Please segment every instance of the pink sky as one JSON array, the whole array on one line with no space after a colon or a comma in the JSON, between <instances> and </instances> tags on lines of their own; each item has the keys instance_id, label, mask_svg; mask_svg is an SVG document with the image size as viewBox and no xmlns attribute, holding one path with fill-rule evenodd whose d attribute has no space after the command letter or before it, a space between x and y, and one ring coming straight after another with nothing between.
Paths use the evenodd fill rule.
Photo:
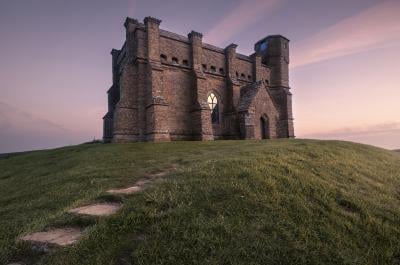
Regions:
<instances>
[{"instance_id":1,"label":"pink sky","mask_svg":"<svg viewBox=\"0 0 400 265\"><path fill-rule=\"evenodd\" d=\"M192 29L203 32L205 41L223 47L232 42L239 44L238 51L250 55L254 43L268 34L281 34L291 39L291 63L290 78L293 95L296 136L300 138L343 139L371 144L391 149L400 148L400 66L400 1L355 0L351 1L338 0L333 3L321 1L288 1L268 0L204 2L175 0L167 3L155 0L143 1L124 1L112 6L108 1L68 2L44 0L32 4L18 0L0 4L0 55L3 59L0 66L0 153L75 144L102 136L102 117L106 110L106 91L111 84L111 59L109 51L122 45L124 35L122 23L126 15L141 19L148 14L163 19L161 27L185 35Z\"/></svg>"}]
</instances>

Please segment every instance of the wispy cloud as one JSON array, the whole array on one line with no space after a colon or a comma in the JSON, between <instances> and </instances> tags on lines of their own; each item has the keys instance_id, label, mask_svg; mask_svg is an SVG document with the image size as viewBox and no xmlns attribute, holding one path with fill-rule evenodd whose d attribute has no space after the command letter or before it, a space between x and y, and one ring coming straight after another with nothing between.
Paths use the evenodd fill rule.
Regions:
<instances>
[{"instance_id":1,"label":"wispy cloud","mask_svg":"<svg viewBox=\"0 0 400 265\"><path fill-rule=\"evenodd\" d=\"M63 126L47 119L42 118L8 104L0 102L0 153L20 151L56 147L91 140L84 137L78 132L67 129Z\"/></svg>"},{"instance_id":2,"label":"wispy cloud","mask_svg":"<svg viewBox=\"0 0 400 265\"><path fill-rule=\"evenodd\" d=\"M307 39L293 44L291 68L293 68L341 56L362 52L373 49L382 48L389 45L400 44L400 1L395 0L384 1L353 16L343 20Z\"/></svg>"},{"instance_id":3,"label":"wispy cloud","mask_svg":"<svg viewBox=\"0 0 400 265\"><path fill-rule=\"evenodd\" d=\"M227 15L221 20L211 29L205 34L205 40L216 45L222 45L228 40L236 34L244 30L251 25L256 22L261 18L274 11L281 6L284 1L278 0L258 0L246 1L242 0L239 5L235 8Z\"/></svg>"},{"instance_id":4,"label":"wispy cloud","mask_svg":"<svg viewBox=\"0 0 400 265\"><path fill-rule=\"evenodd\" d=\"M38 117L30 113L17 108L4 102L0 102L0 129L4 131L5 130L10 130L17 129L22 131L33 130L40 132L50 132L48 131L57 132L55 131L64 132L69 131L64 127L52 121Z\"/></svg>"},{"instance_id":5,"label":"wispy cloud","mask_svg":"<svg viewBox=\"0 0 400 265\"><path fill-rule=\"evenodd\" d=\"M400 122L389 122L387 123L376 124L365 126L359 126L340 128L335 130L318 132L309 134L299 135L300 138L327 139L345 140L359 142L378 146L390 149L400 148Z\"/></svg>"},{"instance_id":6,"label":"wispy cloud","mask_svg":"<svg viewBox=\"0 0 400 265\"><path fill-rule=\"evenodd\" d=\"M390 122L386 123L376 124L366 126L350 127L339 128L339 129L327 131L323 131L315 133L304 135L307 136L325 136L329 137L330 136L353 135L363 135L380 133L391 132L400 132L400 122Z\"/></svg>"}]
</instances>

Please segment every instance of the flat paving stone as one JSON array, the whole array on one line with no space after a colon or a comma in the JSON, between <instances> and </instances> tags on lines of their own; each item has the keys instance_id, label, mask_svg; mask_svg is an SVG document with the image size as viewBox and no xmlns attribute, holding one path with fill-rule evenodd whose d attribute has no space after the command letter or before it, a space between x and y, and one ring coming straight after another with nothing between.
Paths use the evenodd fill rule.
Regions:
<instances>
[{"instance_id":1,"label":"flat paving stone","mask_svg":"<svg viewBox=\"0 0 400 265\"><path fill-rule=\"evenodd\" d=\"M138 180L135 184L135 186L140 186L140 187L150 183L153 182L149 179L140 179L142 180Z\"/></svg>"},{"instance_id":2,"label":"flat paving stone","mask_svg":"<svg viewBox=\"0 0 400 265\"><path fill-rule=\"evenodd\" d=\"M119 194L132 194L140 191L143 190L143 187L139 186L134 186L130 187L121 189L112 189L107 191L108 193Z\"/></svg>"},{"instance_id":3,"label":"flat paving stone","mask_svg":"<svg viewBox=\"0 0 400 265\"><path fill-rule=\"evenodd\" d=\"M77 228L63 228L61 229L56 229L43 232L37 232L32 234L26 235L21 238L21 240L25 241L29 241L35 243L48 244L52 244L60 246L64 246L73 244L74 243L79 239L82 234L81 230Z\"/></svg>"},{"instance_id":4,"label":"flat paving stone","mask_svg":"<svg viewBox=\"0 0 400 265\"><path fill-rule=\"evenodd\" d=\"M107 216L111 215L115 213L121 208L121 204L115 203L96 203L98 204L94 204L81 207L70 210L69 212L72 213L87 215L96 216Z\"/></svg>"}]
</instances>

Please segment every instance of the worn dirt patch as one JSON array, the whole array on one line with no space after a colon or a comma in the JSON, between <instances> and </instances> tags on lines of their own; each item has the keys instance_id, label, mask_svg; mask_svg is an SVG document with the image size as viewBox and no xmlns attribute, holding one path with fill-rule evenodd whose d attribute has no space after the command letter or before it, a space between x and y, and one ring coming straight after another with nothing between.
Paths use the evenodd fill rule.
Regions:
<instances>
[{"instance_id":1,"label":"worn dirt patch","mask_svg":"<svg viewBox=\"0 0 400 265\"><path fill-rule=\"evenodd\" d=\"M74 243L79 239L82 234L81 230L77 228L63 228L61 229L56 229L43 232L39 232L23 236L21 240L35 243L46 244L51 244L55 245L62 246L70 245Z\"/></svg>"},{"instance_id":2,"label":"worn dirt patch","mask_svg":"<svg viewBox=\"0 0 400 265\"><path fill-rule=\"evenodd\" d=\"M68 212L72 213L85 215L98 216L107 216L111 215L115 213L121 208L121 204L115 203L96 203L98 204L94 204L81 207L73 209Z\"/></svg>"},{"instance_id":3,"label":"worn dirt patch","mask_svg":"<svg viewBox=\"0 0 400 265\"><path fill-rule=\"evenodd\" d=\"M134 186L130 187L121 189L112 189L107 191L108 193L119 194L132 194L140 191L143 190L143 187L139 186Z\"/></svg>"}]
</instances>

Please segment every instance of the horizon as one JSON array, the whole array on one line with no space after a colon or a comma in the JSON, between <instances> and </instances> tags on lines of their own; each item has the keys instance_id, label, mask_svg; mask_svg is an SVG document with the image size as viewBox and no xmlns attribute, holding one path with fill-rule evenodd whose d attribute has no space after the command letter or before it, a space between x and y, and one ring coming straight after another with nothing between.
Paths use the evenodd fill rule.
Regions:
<instances>
[{"instance_id":1,"label":"horizon","mask_svg":"<svg viewBox=\"0 0 400 265\"><path fill-rule=\"evenodd\" d=\"M1 4L0 13L2 43L0 53L4 61L0 66L0 153L4 153L53 148L85 142L102 137L102 118L107 108L106 92L112 83L110 49L122 47L124 36L123 22L127 16L143 21L147 15L162 19L161 28L185 36L192 30L203 32L205 42L222 48L232 43L238 44L237 52L250 55L256 42L268 35L280 34L290 39L290 84L293 95L294 126L296 138L307 139L324 139L352 141L390 149L400 149L400 106L398 102L400 77L397 64L400 59L400 2L394 0L382 1L374 0L336 1L332 3L317 1L268 0L204 2L175 0L169 2L125 0L112 3L105 1L68 2L44 0L31 3L18 0Z\"/></svg>"}]
</instances>

